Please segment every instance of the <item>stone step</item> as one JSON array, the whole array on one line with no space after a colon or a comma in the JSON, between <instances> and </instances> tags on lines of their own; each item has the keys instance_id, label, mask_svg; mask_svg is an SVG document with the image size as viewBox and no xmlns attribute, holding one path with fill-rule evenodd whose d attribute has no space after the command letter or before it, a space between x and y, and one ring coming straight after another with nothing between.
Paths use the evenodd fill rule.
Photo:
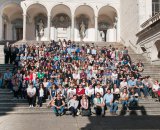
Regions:
<instances>
[{"instance_id":1,"label":"stone step","mask_svg":"<svg viewBox=\"0 0 160 130\"><path fill-rule=\"evenodd\" d=\"M11 95L0 95L0 99L12 99L14 97L13 94Z\"/></svg>"},{"instance_id":2,"label":"stone step","mask_svg":"<svg viewBox=\"0 0 160 130\"><path fill-rule=\"evenodd\" d=\"M13 92L9 91L0 91L0 95L13 95Z\"/></svg>"},{"instance_id":3,"label":"stone step","mask_svg":"<svg viewBox=\"0 0 160 130\"><path fill-rule=\"evenodd\" d=\"M23 109L28 108L29 104L28 106L28 102L27 102L23 103L25 102L17 103L18 102L12 103L14 102L6 103L7 102L3 103L0 102L0 109L3 108L14 108ZM43 107L46 108L48 104L49 103L43 103Z\"/></svg>"},{"instance_id":4,"label":"stone step","mask_svg":"<svg viewBox=\"0 0 160 130\"><path fill-rule=\"evenodd\" d=\"M24 110L14 111L0 111L0 114L53 114L54 117L53 111L50 109L46 109L45 111L40 109L29 108L28 110L22 111ZM124 114L123 115L121 110L118 110L117 113L119 115L125 116L134 115L139 116L144 115L142 116L147 115L145 116L152 115L160 115L160 111L156 111L152 110L148 111L142 110L129 110ZM108 110L105 112L105 116L112 116L114 115L111 115L109 111ZM94 111L91 116L96 116L94 113ZM69 115L63 115L66 116L71 116ZM79 116L81 116L80 114Z\"/></svg>"},{"instance_id":5,"label":"stone step","mask_svg":"<svg viewBox=\"0 0 160 130\"><path fill-rule=\"evenodd\" d=\"M0 92L10 92L12 90L8 89L4 89L0 88Z\"/></svg>"},{"instance_id":6,"label":"stone step","mask_svg":"<svg viewBox=\"0 0 160 130\"><path fill-rule=\"evenodd\" d=\"M24 109L28 108L28 102L26 101L24 102L0 102L0 109L3 108L12 108L10 107L14 108L14 107L18 109ZM145 102L141 102L140 101L139 106L144 106L145 108L150 109L154 107L155 109L159 109L160 105L160 103L155 102L149 103ZM43 107L41 108L46 108L48 104L46 101L44 104L43 102ZM118 108L121 108L122 106L121 102L119 105L118 103Z\"/></svg>"},{"instance_id":7,"label":"stone step","mask_svg":"<svg viewBox=\"0 0 160 130\"><path fill-rule=\"evenodd\" d=\"M28 103L27 99L18 99L10 98L12 99L5 98L1 99L0 97L0 103Z\"/></svg>"}]
</instances>

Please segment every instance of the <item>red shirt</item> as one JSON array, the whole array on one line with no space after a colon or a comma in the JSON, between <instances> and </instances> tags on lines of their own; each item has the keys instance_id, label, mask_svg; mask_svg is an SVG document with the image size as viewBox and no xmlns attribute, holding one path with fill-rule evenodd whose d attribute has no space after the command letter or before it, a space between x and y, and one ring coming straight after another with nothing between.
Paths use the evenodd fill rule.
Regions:
<instances>
[{"instance_id":1,"label":"red shirt","mask_svg":"<svg viewBox=\"0 0 160 130\"><path fill-rule=\"evenodd\" d=\"M85 94L85 89L83 88L80 90L78 87L76 90L76 94L79 95L77 96Z\"/></svg>"}]
</instances>

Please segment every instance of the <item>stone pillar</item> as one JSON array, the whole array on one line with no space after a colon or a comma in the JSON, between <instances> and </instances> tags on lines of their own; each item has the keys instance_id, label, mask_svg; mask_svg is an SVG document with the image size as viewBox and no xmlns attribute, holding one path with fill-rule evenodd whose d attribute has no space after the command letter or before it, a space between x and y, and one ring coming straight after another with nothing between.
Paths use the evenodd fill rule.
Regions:
<instances>
[{"instance_id":1,"label":"stone pillar","mask_svg":"<svg viewBox=\"0 0 160 130\"><path fill-rule=\"evenodd\" d=\"M23 41L26 41L26 14L23 14Z\"/></svg>"},{"instance_id":2,"label":"stone pillar","mask_svg":"<svg viewBox=\"0 0 160 130\"><path fill-rule=\"evenodd\" d=\"M71 33L72 31L71 36L71 41L74 41L74 15L72 15L71 28Z\"/></svg>"},{"instance_id":3,"label":"stone pillar","mask_svg":"<svg viewBox=\"0 0 160 130\"><path fill-rule=\"evenodd\" d=\"M48 38L48 41L50 41L50 31L51 25L50 27L51 23L50 25L51 21L51 17L52 16L48 15L48 36L47 34Z\"/></svg>"},{"instance_id":4,"label":"stone pillar","mask_svg":"<svg viewBox=\"0 0 160 130\"><path fill-rule=\"evenodd\" d=\"M3 26L4 28L3 23L3 19L4 18L0 17L0 31L1 29L0 34L0 40L4 40L4 38L3 33L4 29ZM2 14L1 15L2 17Z\"/></svg>"},{"instance_id":5,"label":"stone pillar","mask_svg":"<svg viewBox=\"0 0 160 130\"><path fill-rule=\"evenodd\" d=\"M98 40L97 31L98 33L98 18L99 17L95 16L95 42L99 41Z\"/></svg>"}]
</instances>

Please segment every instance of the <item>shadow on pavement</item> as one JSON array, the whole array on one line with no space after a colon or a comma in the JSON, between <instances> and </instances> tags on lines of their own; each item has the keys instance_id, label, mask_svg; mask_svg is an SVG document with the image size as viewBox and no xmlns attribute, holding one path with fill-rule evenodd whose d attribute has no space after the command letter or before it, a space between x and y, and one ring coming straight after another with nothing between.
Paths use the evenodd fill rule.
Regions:
<instances>
[{"instance_id":1,"label":"shadow on pavement","mask_svg":"<svg viewBox=\"0 0 160 130\"><path fill-rule=\"evenodd\" d=\"M133 116L112 116L100 117L102 116L96 117L92 117L94 116L88 117L90 124L86 125L87 126L80 129L83 130L105 130L112 129L116 130L121 129L123 130L128 129L141 129L139 130L146 129L155 129L159 130L160 128L159 122L160 120L160 116L135 116L131 115Z\"/></svg>"}]
</instances>

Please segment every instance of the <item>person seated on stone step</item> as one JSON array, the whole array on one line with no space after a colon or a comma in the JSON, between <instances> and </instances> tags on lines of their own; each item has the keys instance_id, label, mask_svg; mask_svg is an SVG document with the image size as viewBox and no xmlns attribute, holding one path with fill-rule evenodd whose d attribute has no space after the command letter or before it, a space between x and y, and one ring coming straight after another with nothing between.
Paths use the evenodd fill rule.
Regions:
<instances>
[{"instance_id":1,"label":"person seated on stone step","mask_svg":"<svg viewBox=\"0 0 160 130\"><path fill-rule=\"evenodd\" d=\"M136 82L135 92L136 91L138 94L140 99L141 97L141 92L143 92L144 97L147 98L147 88L143 85L142 78L143 77L139 77Z\"/></svg>"},{"instance_id":2,"label":"person seated on stone step","mask_svg":"<svg viewBox=\"0 0 160 130\"><path fill-rule=\"evenodd\" d=\"M144 65L140 59L139 61L136 65L139 72L143 72L144 68Z\"/></svg>"},{"instance_id":3,"label":"person seated on stone step","mask_svg":"<svg viewBox=\"0 0 160 130\"><path fill-rule=\"evenodd\" d=\"M9 68L7 68L5 74L4 72L3 81L3 86L6 88L8 88L13 89L9 87L11 87L10 83L11 84L12 73L10 72Z\"/></svg>"},{"instance_id":4,"label":"person seated on stone step","mask_svg":"<svg viewBox=\"0 0 160 130\"><path fill-rule=\"evenodd\" d=\"M68 103L68 107L69 111L71 111L72 116L75 117L77 115L79 102L77 99L77 95L74 95L72 99L70 99Z\"/></svg>"},{"instance_id":5,"label":"person seated on stone step","mask_svg":"<svg viewBox=\"0 0 160 130\"><path fill-rule=\"evenodd\" d=\"M104 113L104 108L105 104L103 99L100 93L98 92L97 92L93 101L94 103L94 107L96 115L99 115L104 116L105 112Z\"/></svg>"},{"instance_id":6,"label":"person seated on stone step","mask_svg":"<svg viewBox=\"0 0 160 130\"><path fill-rule=\"evenodd\" d=\"M136 84L136 78L135 80L134 76L132 76L131 79L128 80L128 88L130 91L133 87L135 90Z\"/></svg>"},{"instance_id":7,"label":"person seated on stone step","mask_svg":"<svg viewBox=\"0 0 160 130\"><path fill-rule=\"evenodd\" d=\"M138 101L139 101L138 97L138 93L136 93L134 88L131 88L130 92L129 93L129 106L131 109L135 109L133 108L138 106Z\"/></svg>"},{"instance_id":8,"label":"person seated on stone step","mask_svg":"<svg viewBox=\"0 0 160 130\"><path fill-rule=\"evenodd\" d=\"M57 94L56 98L55 98L53 106L53 110L56 116L62 116L64 113L65 103L63 99L62 99L60 94Z\"/></svg>"},{"instance_id":9,"label":"person seated on stone step","mask_svg":"<svg viewBox=\"0 0 160 130\"><path fill-rule=\"evenodd\" d=\"M113 115L117 115L117 113L116 113L118 109L118 105L120 96L120 91L116 84L114 84L113 89L113 99L110 110Z\"/></svg>"},{"instance_id":10,"label":"person seated on stone step","mask_svg":"<svg viewBox=\"0 0 160 130\"><path fill-rule=\"evenodd\" d=\"M113 100L113 93L111 93L111 89L109 87L106 91L106 93L103 98L107 109L108 107L111 114L111 109L110 111Z\"/></svg>"},{"instance_id":11,"label":"person seated on stone step","mask_svg":"<svg viewBox=\"0 0 160 130\"><path fill-rule=\"evenodd\" d=\"M80 107L81 111L81 115L84 116L90 116L91 113L90 108L88 97L84 94L82 97L81 101L80 99L81 109Z\"/></svg>"},{"instance_id":12,"label":"person seated on stone step","mask_svg":"<svg viewBox=\"0 0 160 130\"><path fill-rule=\"evenodd\" d=\"M127 89L127 87L123 89L123 93L122 91L120 95L120 99L122 106L122 110L127 110L128 104L129 95Z\"/></svg>"},{"instance_id":13,"label":"person seated on stone step","mask_svg":"<svg viewBox=\"0 0 160 130\"><path fill-rule=\"evenodd\" d=\"M158 80L155 80L153 85L152 88L152 98L156 98L156 101L158 101L158 91L160 90L160 86Z\"/></svg>"}]
</instances>

